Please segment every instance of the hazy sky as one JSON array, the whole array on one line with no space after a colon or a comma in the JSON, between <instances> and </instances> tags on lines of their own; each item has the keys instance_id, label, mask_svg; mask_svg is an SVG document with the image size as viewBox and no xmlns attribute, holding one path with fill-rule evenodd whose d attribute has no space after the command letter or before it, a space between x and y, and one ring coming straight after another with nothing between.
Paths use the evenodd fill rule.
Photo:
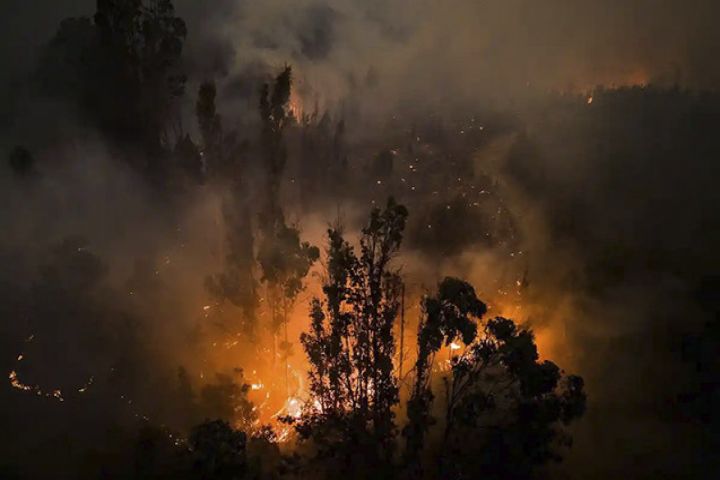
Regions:
<instances>
[{"instance_id":1,"label":"hazy sky","mask_svg":"<svg viewBox=\"0 0 720 480\"><path fill-rule=\"evenodd\" d=\"M368 71L379 77L388 97L428 98L453 96L465 99L518 93L529 85L544 89L585 89L600 83L618 84L656 80L710 88L720 83L720 68L714 60L720 55L720 31L715 24L720 15L720 3L712 0L453 0L337 0L333 1L303 0L219 0L213 1L177 0L177 10L189 23L188 64L199 71L241 76L260 61L280 65L289 60L327 101L335 101L367 79ZM61 18L93 13L93 0L10 0L4 3L0 25L4 37L0 49L4 64L27 69L36 48L48 39Z\"/></svg>"}]
</instances>

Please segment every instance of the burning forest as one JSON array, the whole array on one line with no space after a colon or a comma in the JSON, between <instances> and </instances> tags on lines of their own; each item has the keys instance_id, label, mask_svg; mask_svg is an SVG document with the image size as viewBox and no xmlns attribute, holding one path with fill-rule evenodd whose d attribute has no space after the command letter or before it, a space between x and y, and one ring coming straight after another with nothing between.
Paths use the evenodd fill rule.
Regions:
<instances>
[{"instance_id":1,"label":"burning forest","mask_svg":"<svg viewBox=\"0 0 720 480\"><path fill-rule=\"evenodd\" d=\"M720 43L713 20L720 12L713 2L622 2L614 0L478 2L244 1L99 0L11 2L4 8L0 124L2 232L0 239L0 365L6 380L0 392L1 479L429 479L715 478L719 471L718 370L719 178L720 77L712 63Z\"/></svg>"}]
</instances>

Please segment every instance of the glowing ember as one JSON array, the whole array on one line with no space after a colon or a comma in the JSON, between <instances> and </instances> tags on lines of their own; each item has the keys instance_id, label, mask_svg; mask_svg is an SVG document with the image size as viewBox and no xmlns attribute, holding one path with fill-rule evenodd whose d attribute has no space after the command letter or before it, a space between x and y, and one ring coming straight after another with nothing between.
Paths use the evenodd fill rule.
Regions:
<instances>
[{"instance_id":1,"label":"glowing ember","mask_svg":"<svg viewBox=\"0 0 720 480\"><path fill-rule=\"evenodd\" d=\"M85 393L89 387L93 384L94 380L94 377L91 376L87 382L80 388L78 390L79 393Z\"/></svg>"},{"instance_id":2,"label":"glowing ember","mask_svg":"<svg viewBox=\"0 0 720 480\"><path fill-rule=\"evenodd\" d=\"M38 386L31 386L23 383L19 380L17 372L14 370L10 371L8 376L11 386L16 389L23 391L30 391L34 392L38 396L44 396L50 398L54 398L61 402L65 402L60 389L55 389L50 392L45 392Z\"/></svg>"},{"instance_id":3,"label":"glowing ember","mask_svg":"<svg viewBox=\"0 0 720 480\"><path fill-rule=\"evenodd\" d=\"M10 383L12 387L20 390L29 391L33 389L31 386L27 385L24 384L19 381L17 374L17 372L13 370L9 373L9 377Z\"/></svg>"}]
</instances>

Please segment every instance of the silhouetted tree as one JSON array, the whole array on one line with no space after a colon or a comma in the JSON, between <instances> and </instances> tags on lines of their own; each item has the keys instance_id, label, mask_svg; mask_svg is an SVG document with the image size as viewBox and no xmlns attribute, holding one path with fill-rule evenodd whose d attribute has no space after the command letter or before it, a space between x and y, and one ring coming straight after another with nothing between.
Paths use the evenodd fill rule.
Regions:
<instances>
[{"instance_id":1,"label":"silhouetted tree","mask_svg":"<svg viewBox=\"0 0 720 480\"><path fill-rule=\"evenodd\" d=\"M296 427L303 438L310 438L319 446L320 456L328 461L327 470L340 470L361 478L370 471L390 473L395 431L393 406L398 402L397 380L393 374L393 358L395 351L393 327L399 306L401 283L398 273L390 268L390 262L400 246L408 210L390 198L384 210L374 209L360 239L360 255L344 240L339 229L329 230L327 278L324 286L325 302L315 298L312 305L310 332L302 335L301 339L311 365L309 377L313 406L307 410Z\"/></svg>"},{"instance_id":2,"label":"silhouetted tree","mask_svg":"<svg viewBox=\"0 0 720 480\"><path fill-rule=\"evenodd\" d=\"M189 445L192 451L193 465L193 471L198 479L205 480L238 480L244 478L247 470L246 448L247 444L247 436L244 432L235 430L225 421L216 420L206 422L195 427L191 433L189 440Z\"/></svg>"},{"instance_id":3,"label":"silhouetted tree","mask_svg":"<svg viewBox=\"0 0 720 480\"><path fill-rule=\"evenodd\" d=\"M435 294L423 299L418 335L418 355L415 365L415 380L407 406L408 420L402 432L406 445L402 464L397 464L392 450L397 438L393 408L400 402L392 361L395 348L393 324L396 317L401 279L387 264L400 246L407 210L390 199L385 210L374 209L360 241L361 255L357 256L338 228L328 231L327 276L323 286L324 300L314 299L311 306L311 327L300 337L311 366L309 374L311 397L299 419L286 419L295 424L301 438L312 440L318 454L310 463L329 476L341 474L362 478L392 478L401 471L406 478L530 478L537 466L559 458L560 448L570 441L563 426L582 415L585 402L582 378L564 375L551 361L540 362L532 333L501 317L479 323L487 308L470 284L455 278L444 278ZM465 352L451 359L449 372L440 375L446 388L441 423L432 418L434 394L431 385L434 357L443 345L455 347L455 340L466 344ZM440 426L430 443L425 440L433 424ZM423 469L423 458L430 468Z\"/></svg>"},{"instance_id":4,"label":"silhouetted tree","mask_svg":"<svg viewBox=\"0 0 720 480\"><path fill-rule=\"evenodd\" d=\"M271 320L268 326L275 337L280 327L284 327L284 339L280 345L280 350L286 366L285 374L287 387L289 381L288 376L287 358L292 355L292 346L288 337L288 316L298 295L304 288L303 281L313 264L320 257L318 248L300 240L300 233L298 229L285 224L282 215L270 230L264 230L257 254L257 260L262 272L262 280L267 286L267 296L270 312Z\"/></svg>"},{"instance_id":5,"label":"silhouetted tree","mask_svg":"<svg viewBox=\"0 0 720 480\"><path fill-rule=\"evenodd\" d=\"M262 281L280 290L281 300L281 309L287 309L290 305L285 302L292 303L296 297L303 289L303 280L312 265L319 257L319 250L308 242L300 241L300 233L298 229L287 225L283 223L277 224L273 238L264 238L259 248L257 258L263 274Z\"/></svg>"},{"instance_id":6,"label":"silhouetted tree","mask_svg":"<svg viewBox=\"0 0 720 480\"><path fill-rule=\"evenodd\" d=\"M220 302L228 301L233 305L241 309L242 315L241 319L244 332L251 336L255 334L256 311L259 303L257 291L258 283L253 273L255 265L254 250L255 241L253 233L250 211L244 191L236 184L232 184L228 190L227 197L223 201L222 211L225 227L227 252L225 258L224 270L220 273L206 278L205 285L210 294Z\"/></svg>"},{"instance_id":7,"label":"silhouetted tree","mask_svg":"<svg viewBox=\"0 0 720 480\"><path fill-rule=\"evenodd\" d=\"M223 273L206 278L206 287L215 298L221 301L229 300L232 304L241 309L244 331L251 336L255 334L256 311L259 303L257 292L258 283L254 275L255 260L254 255L255 242L251 212L248 205L250 201L242 172L230 170L232 157L238 153L232 137L224 138L221 118L216 109L216 88L214 82L205 82L199 88L195 111L202 138L203 158L208 175L226 182L227 192L222 201L222 212L226 234L226 261Z\"/></svg>"},{"instance_id":8,"label":"silhouetted tree","mask_svg":"<svg viewBox=\"0 0 720 480\"><path fill-rule=\"evenodd\" d=\"M120 132L138 130L151 152L163 144L165 121L169 117L172 100L183 93L186 78L180 71L181 54L187 31L184 21L176 16L171 0L98 0L94 21L97 29L101 54L103 59L103 73L109 77L101 92L96 89L94 98L102 113ZM124 112L128 117L122 118L117 112Z\"/></svg>"},{"instance_id":9,"label":"silhouetted tree","mask_svg":"<svg viewBox=\"0 0 720 480\"><path fill-rule=\"evenodd\" d=\"M270 86L267 82L262 86L260 94L259 110L262 128L261 135L261 146L263 154L267 184L267 195L263 222L271 226L281 214L278 202L279 184L287 159L287 153L283 138L283 133L286 127L293 119L289 106L292 83L292 69L287 65L275 79L271 90Z\"/></svg>"},{"instance_id":10,"label":"silhouetted tree","mask_svg":"<svg viewBox=\"0 0 720 480\"><path fill-rule=\"evenodd\" d=\"M176 99L183 94L186 78L181 69L181 55L187 31L184 21L176 16L171 0L98 0L93 20L82 18L64 20L49 45L38 73L43 84L50 92L61 95L74 95L94 123L122 147L139 147L153 162L139 167L159 168L159 155L171 149L174 144L169 136L168 126L176 115L174 109Z\"/></svg>"},{"instance_id":11,"label":"silhouetted tree","mask_svg":"<svg viewBox=\"0 0 720 480\"><path fill-rule=\"evenodd\" d=\"M221 166L222 156L222 127L221 118L216 109L216 87L214 82L205 82L199 87L198 98L196 104L196 114L202 139L202 149L207 170L213 174L217 174Z\"/></svg>"},{"instance_id":12,"label":"silhouetted tree","mask_svg":"<svg viewBox=\"0 0 720 480\"><path fill-rule=\"evenodd\" d=\"M252 404L247 397L250 387L244 380L242 369L235 369L234 376L223 374L216 374L216 383L209 383L201 389L199 397L199 405L202 416L206 418L218 418L223 420L232 421L246 431L251 431L255 426L257 419L257 414Z\"/></svg>"},{"instance_id":13,"label":"silhouetted tree","mask_svg":"<svg viewBox=\"0 0 720 480\"><path fill-rule=\"evenodd\" d=\"M259 107L262 128L261 133L261 149L263 156L267 186L265 192L265 200L259 218L260 242L257 259L262 271L262 281L268 285L268 296L270 303L272 322L271 326L274 332L284 323L287 329L287 314L297 295L303 288L302 281L319 255L318 249L305 242L300 242L298 229L287 225L278 199L280 182L287 158L287 154L283 136L284 129L295 119L289 109L289 105L292 83L292 70L290 66L286 66L273 82L272 89L266 82L261 89ZM285 357L290 354L290 346L287 336L282 345Z\"/></svg>"},{"instance_id":14,"label":"silhouetted tree","mask_svg":"<svg viewBox=\"0 0 720 480\"><path fill-rule=\"evenodd\" d=\"M461 478L479 476L486 478L530 478L536 466L561 458L558 448L569 444L570 438L562 427L582 415L586 404L582 378L575 376L565 376L555 364L549 361L539 362L537 349L532 332L517 327L512 320L496 316L485 324L481 334L463 354L452 360L452 375L446 379L445 422L441 449L441 473L442 477Z\"/></svg>"},{"instance_id":15,"label":"silhouetted tree","mask_svg":"<svg viewBox=\"0 0 720 480\"><path fill-rule=\"evenodd\" d=\"M486 305L478 299L472 286L458 279L447 277L440 283L437 294L422 299L423 315L418 331L418 354L415 366L415 378L411 396L407 404L408 423L403 431L406 441L405 458L411 468L418 468L419 456L423 448L425 435L434 421L430 415L431 405L434 397L430 387L431 368L435 353L444 345L449 347L458 337L466 344L472 343L475 339L477 328L476 323L487 310Z\"/></svg>"}]
</instances>

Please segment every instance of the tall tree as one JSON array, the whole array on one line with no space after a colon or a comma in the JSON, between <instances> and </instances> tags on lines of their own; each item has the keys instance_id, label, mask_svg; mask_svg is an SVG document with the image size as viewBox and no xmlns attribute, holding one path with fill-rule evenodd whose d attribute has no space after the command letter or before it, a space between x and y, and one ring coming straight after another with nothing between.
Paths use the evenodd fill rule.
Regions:
<instances>
[{"instance_id":1,"label":"tall tree","mask_svg":"<svg viewBox=\"0 0 720 480\"><path fill-rule=\"evenodd\" d=\"M388 264L400 247L407 211L391 199L384 210L374 209L360 241L360 256L344 238L340 229L330 229L323 300L316 298L311 305L311 328L300 337L310 363L309 379L311 397L299 419L294 421L301 438L312 440L318 451L317 461L328 476L342 474L362 478L373 476L392 478L399 474L408 478L529 478L538 466L560 457L560 449L570 441L564 426L583 414L585 401L582 378L564 375L552 361L540 362L532 331L517 327L510 319L498 318L480 322L487 309L470 284L455 278L444 278L436 293L423 299L418 334L418 355L415 365L415 380L407 406L408 420L402 432L406 448L400 464L392 451L398 439L393 410L399 402L397 382L392 360L395 349L393 326L397 312L401 278ZM466 344L465 351L451 360L449 372L433 374L434 355L444 346L452 348L457 340ZM445 385L445 397L434 407L433 376ZM436 422L432 415L440 409L444 413ZM434 435L427 435L435 425Z\"/></svg>"},{"instance_id":2,"label":"tall tree","mask_svg":"<svg viewBox=\"0 0 720 480\"><path fill-rule=\"evenodd\" d=\"M423 315L418 330L418 353L415 365L415 376L414 385L407 406L408 423L402 431L406 441L405 457L411 468L418 468L419 456L423 448L425 435L434 422L430 414L431 406L434 396L430 387L431 368L434 356L443 345L450 346L455 340L460 339L466 344L470 344L475 340L477 328L476 323L487 310L486 305L477 298L474 288L469 284L459 279L447 277L439 284L437 294L423 299L422 304Z\"/></svg>"},{"instance_id":3,"label":"tall tree","mask_svg":"<svg viewBox=\"0 0 720 480\"><path fill-rule=\"evenodd\" d=\"M279 183L286 164L287 156L286 148L283 139L283 132L293 119L289 106L292 84L292 69L287 65L275 79L271 89L270 85L266 83L262 86L260 94L259 110L262 128L261 135L261 146L265 168L267 187L267 195L263 223L267 224L267 228L271 228L281 214L280 207L278 203Z\"/></svg>"},{"instance_id":4,"label":"tall tree","mask_svg":"<svg viewBox=\"0 0 720 480\"><path fill-rule=\"evenodd\" d=\"M486 478L531 478L537 466L561 458L559 448L570 444L570 437L563 427L583 414L585 406L585 396L582 378L571 375L567 376L551 361L540 361L532 332L519 327L510 319L497 317L488 321L467 351L453 360L450 376L444 379L446 389L445 418L440 461L441 475L456 478L462 476L482 476Z\"/></svg>"},{"instance_id":5,"label":"tall tree","mask_svg":"<svg viewBox=\"0 0 720 480\"><path fill-rule=\"evenodd\" d=\"M211 81L203 83L199 88L198 97L196 104L196 115L202 139L202 150L205 162L208 172L215 173L219 170L222 156L222 127L221 118L216 109L216 97L217 93L215 83Z\"/></svg>"},{"instance_id":6,"label":"tall tree","mask_svg":"<svg viewBox=\"0 0 720 480\"><path fill-rule=\"evenodd\" d=\"M270 316L270 322L268 326L273 336L273 363L276 357L275 346L279 329L283 328L284 339L280 344L280 355L285 366L285 384L289 394L289 369L288 360L292 353L292 344L289 340L288 331L289 315L300 292L305 288L304 280L313 264L319 257L319 249L308 242L301 241L300 232L297 228L286 225L282 214L273 225L273 230L265 230L262 235L257 254L257 260L262 272L261 280L267 286L266 295Z\"/></svg>"},{"instance_id":7,"label":"tall tree","mask_svg":"<svg viewBox=\"0 0 720 480\"><path fill-rule=\"evenodd\" d=\"M311 365L310 374L310 388L315 405L306 412L297 428L303 437L313 439L320 447L321 454L335 456L337 461L331 468L346 469L361 477L370 465L390 468L396 427L393 409L398 400L397 380L393 374L393 358L395 351L393 327L398 312L401 281L398 272L391 268L390 262L399 249L407 216L406 208L390 199L384 209L374 209L360 239L360 255L356 254L339 229L329 230L327 278L323 289L325 300L315 299L312 304L311 331L302 335L301 339Z\"/></svg>"},{"instance_id":8,"label":"tall tree","mask_svg":"<svg viewBox=\"0 0 720 480\"><path fill-rule=\"evenodd\" d=\"M176 15L171 0L97 0L95 13L92 20L85 18L65 19L48 46L38 75L45 88L56 95L73 95L91 121L120 146L134 150L139 150L147 154L141 167L159 168L160 153L166 153L174 144L170 128L177 115L175 110L177 98L183 94L186 78L182 70L182 51L187 32L185 22Z\"/></svg>"},{"instance_id":9,"label":"tall tree","mask_svg":"<svg viewBox=\"0 0 720 480\"><path fill-rule=\"evenodd\" d=\"M207 277L205 281L206 290L219 302L228 302L241 310L242 314L241 318L242 328L245 333L252 336L256 333L256 317L259 304L258 293L258 282L254 273L255 264L254 251L255 241L251 216L245 193L238 181L231 183L226 196L223 200L222 211L226 234L225 241L226 250L225 263L223 269L220 273Z\"/></svg>"},{"instance_id":10,"label":"tall tree","mask_svg":"<svg viewBox=\"0 0 720 480\"><path fill-rule=\"evenodd\" d=\"M175 15L174 7L171 0L98 0L94 20L98 35L100 51L103 60L100 73L108 77L95 79L108 82L93 90L99 111L111 128L121 135L137 133L150 151L157 151L166 141L166 123L171 113L172 100L183 94L186 77L180 70L181 55L187 31L185 22Z\"/></svg>"}]
</instances>

